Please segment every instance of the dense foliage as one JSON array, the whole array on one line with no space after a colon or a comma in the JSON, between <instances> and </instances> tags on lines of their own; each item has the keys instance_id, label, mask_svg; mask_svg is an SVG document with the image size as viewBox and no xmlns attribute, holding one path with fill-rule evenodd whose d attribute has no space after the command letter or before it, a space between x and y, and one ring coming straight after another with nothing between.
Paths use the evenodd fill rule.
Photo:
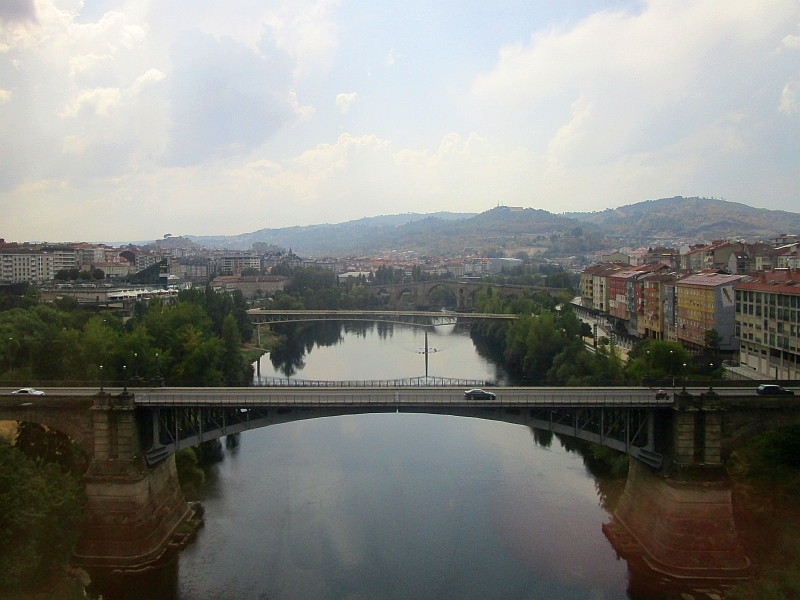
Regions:
<instances>
[{"instance_id":1,"label":"dense foliage","mask_svg":"<svg viewBox=\"0 0 800 600\"><path fill-rule=\"evenodd\" d=\"M596 386L638 383L646 379L669 380L672 376L678 380L696 375L692 357L677 343L654 340L641 340L629 354L629 361L625 364L615 347L601 344L590 350L583 339L592 334L590 327L579 320L569 303L569 293L556 299L543 292L525 292L518 298L503 298L487 286L476 293L475 306L479 312L518 314L522 316L510 324L483 324L473 329L473 339L507 367L515 377L532 383L575 386L586 385Z\"/></svg>"},{"instance_id":2,"label":"dense foliage","mask_svg":"<svg viewBox=\"0 0 800 600\"><path fill-rule=\"evenodd\" d=\"M177 302L164 304L152 300L148 306L140 306L135 317L124 324L118 314L86 312L73 303L40 304L26 308L16 308L0 313L0 381L124 381L163 378L171 385L243 385L251 379L251 369L241 350L241 341L252 334L252 325L247 318L244 301L240 294L219 293L207 289L182 292Z\"/></svg>"},{"instance_id":3,"label":"dense foliage","mask_svg":"<svg viewBox=\"0 0 800 600\"><path fill-rule=\"evenodd\" d=\"M310 268L299 268L282 271L288 273L291 278L284 291L276 294L273 301L268 304L270 309L306 309L319 310L326 309L335 310L374 309L383 306L383 301L375 296L363 280L347 281L344 286L339 285L335 274L329 270Z\"/></svg>"},{"instance_id":4,"label":"dense foliage","mask_svg":"<svg viewBox=\"0 0 800 600\"><path fill-rule=\"evenodd\" d=\"M0 590L35 584L39 585L59 571L56 568L66 563L77 540L83 516L83 489L81 481L68 472L64 472L57 464L31 458L20 449L0 440Z\"/></svg>"}]
</instances>

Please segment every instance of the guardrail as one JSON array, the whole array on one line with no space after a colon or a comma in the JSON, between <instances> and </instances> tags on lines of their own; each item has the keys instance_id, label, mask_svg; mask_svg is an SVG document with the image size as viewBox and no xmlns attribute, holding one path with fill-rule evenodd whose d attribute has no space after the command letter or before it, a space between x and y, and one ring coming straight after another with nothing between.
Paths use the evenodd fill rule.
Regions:
<instances>
[{"instance_id":1,"label":"guardrail","mask_svg":"<svg viewBox=\"0 0 800 600\"><path fill-rule=\"evenodd\" d=\"M253 387L455 387L487 387L495 385L493 382L484 380L463 379L442 377L429 377L382 380L311 380L292 378L277 378L271 377L256 379Z\"/></svg>"}]
</instances>

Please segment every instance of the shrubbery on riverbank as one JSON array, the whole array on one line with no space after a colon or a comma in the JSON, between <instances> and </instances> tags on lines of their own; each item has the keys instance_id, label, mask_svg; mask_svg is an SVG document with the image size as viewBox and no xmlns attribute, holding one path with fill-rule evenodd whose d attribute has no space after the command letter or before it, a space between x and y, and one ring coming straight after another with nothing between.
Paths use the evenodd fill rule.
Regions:
<instances>
[{"instance_id":1,"label":"shrubbery on riverbank","mask_svg":"<svg viewBox=\"0 0 800 600\"><path fill-rule=\"evenodd\" d=\"M727 600L785 600L800 597L800 488L800 426L794 425L768 431L757 436L736 450L725 463L731 479L736 520L741 541L753 564L753 577L725 595Z\"/></svg>"}]
</instances>

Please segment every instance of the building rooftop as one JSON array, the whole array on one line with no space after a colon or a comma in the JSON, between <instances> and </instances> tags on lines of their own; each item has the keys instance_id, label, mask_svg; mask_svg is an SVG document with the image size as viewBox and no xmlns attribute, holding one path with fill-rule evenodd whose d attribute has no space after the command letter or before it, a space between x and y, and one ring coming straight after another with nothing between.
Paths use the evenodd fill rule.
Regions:
<instances>
[{"instance_id":1,"label":"building rooftop","mask_svg":"<svg viewBox=\"0 0 800 600\"><path fill-rule=\"evenodd\" d=\"M698 286L713 287L735 283L740 281L743 277L742 275L730 275L719 273L698 273L700 274L690 275L678 281L680 285L687 285Z\"/></svg>"}]
</instances>

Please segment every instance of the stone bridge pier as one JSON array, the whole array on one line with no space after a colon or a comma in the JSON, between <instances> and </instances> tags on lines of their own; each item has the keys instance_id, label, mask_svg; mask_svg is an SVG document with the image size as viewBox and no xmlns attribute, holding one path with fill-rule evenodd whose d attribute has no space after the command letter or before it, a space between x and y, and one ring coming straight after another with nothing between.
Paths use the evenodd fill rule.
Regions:
<instances>
[{"instance_id":1,"label":"stone bridge pier","mask_svg":"<svg viewBox=\"0 0 800 600\"><path fill-rule=\"evenodd\" d=\"M88 470L84 476L87 519L73 555L73 562L89 569L140 569L160 559L170 547L179 525L194 514L182 495L177 476L174 455L149 468L142 456L135 408L132 395L125 394L114 396L102 393L91 396L59 396L53 393L29 403L17 397L5 397L0 400L0 420L11 420L35 423L63 432L83 448L90 460Z\"/></svg>"},{"instance_id":2,"label":"stone bridge pier","mask_svg":"<svg viewBox=\"0 0 800 600\"><path fill-rule=\"evenodd\" d=\"M192 512L180 489L173 455L153 467L147 467L142 455L133 396L126 394L115 396L99 393L90 409L93 444L92 459L85 477L88 519L74 553L74 561L84 567L138 569L159 560L168 549L179 525L191 517Z\"/></svg>"}]
</instances>

